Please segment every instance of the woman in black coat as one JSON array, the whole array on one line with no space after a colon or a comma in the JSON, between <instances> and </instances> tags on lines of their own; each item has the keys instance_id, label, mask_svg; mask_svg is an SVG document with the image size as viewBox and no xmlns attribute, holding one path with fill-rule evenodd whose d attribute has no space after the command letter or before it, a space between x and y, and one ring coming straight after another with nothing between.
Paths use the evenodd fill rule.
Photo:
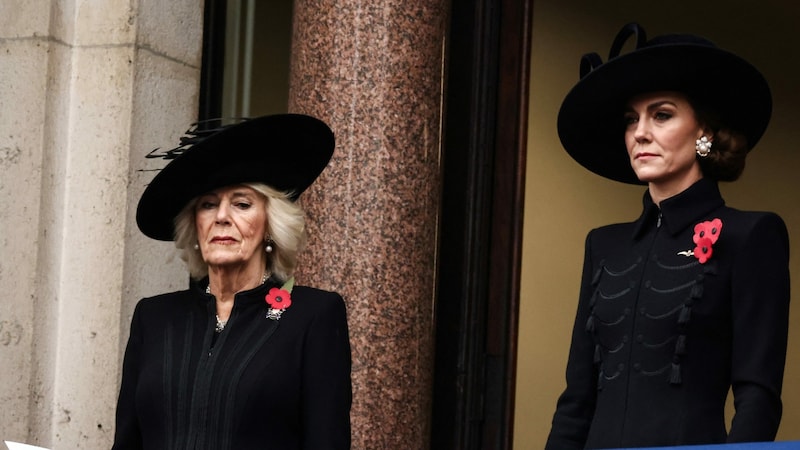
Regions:
<instances>
[{"instance_id":1,"label":"woman in black coat","mask_svg":"<svg viewBox=\"0 0 800 450\"><path fill-rule=\"evenodd\" d=\"M137 222L143 234L158 240L174 240L189 268L191 279L189 289L141 300L135 309L123 369L113 449L282 449L346 449L350 448L351 358L344 300L336 293L294 285L293 275L306 235L303 211L295 200L317 177L329 161L335 145L332 132L322 121L303 115L278 115L258 118L209 131L195 130L182 146L166 154L173 159L147 186L137 208Z\"/></svg>"},{"instance_id":2,"label":"woman in black coat","mask_svg":"<svg viewBox=\"0 0 800 450\"><path fill-rule=\"evenodd\" d=\"M741 211L725 205L716 182L735 180L743 170L745 157L765 131L771 112L771 94L764 78L751 64L695 35L666 35L647 41L642 27L630 23L616 37L609 61L603 65L596 54L585 55L581 65L582 78L563 101L558 121L559 137L570 155L589 170L616 181L647 185L642 215L635 221L591 230L587 238L581 289L566 374L567 387L559 399L546 447L553 450L568 449L642 447L774 440L782 414L781 391L787 342L789 297L788 234L782 219L774 213ZM732 388L736 413L727 431L724 412L727 395ZM619 56L620 48L633 35L637 49Z\"/></svg>"}]
</instances>

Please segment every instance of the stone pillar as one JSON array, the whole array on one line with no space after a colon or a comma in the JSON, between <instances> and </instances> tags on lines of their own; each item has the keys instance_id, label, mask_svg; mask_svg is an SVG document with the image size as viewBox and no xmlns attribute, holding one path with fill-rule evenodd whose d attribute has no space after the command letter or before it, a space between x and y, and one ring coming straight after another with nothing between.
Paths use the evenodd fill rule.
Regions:
<instances>
[{"instance_id":1,"label":"stone pillar","mask_svg":"<svg viewBox=\"0 0 800 450\"><path fill-rule=\"evenodd\" d=\"M138 297L184 286L187 274L178 261L168 261L168 244L156 244L141 238L132 218L136 200L151 176L157 162L146 162L144 155L155 146L175 141L185 127L196 117L202 30L202 7L197 0L151 2L70 0L0 2L0 206L0 293L0 380L0 439L22 441L58 449L109 448L112 438L122 350L127 337L130 312Z\"/></svg>"},{"instance_id":2,"label":"stone pillar","mask_svg":"<svg viewBox=\"0 0 800 450\"><path fill-rule=\"evenodd\" d=\"M353 356L354 403L352 411L353 449L424 449L429 442L433 356L433 308L440 186L441 88L447 4L445 0L423 0L368 2L361 0L296 0L295 6L289 110L318 116L332 125L338 145L330 166L302 200L309 215L311 242L300 263L299 282L341 292L347 301Z\"/></svg>"},{"instance_id":3,"label":"stone pillar","mask_svg":"<svg viewBox=\"0 0 800 450\"><path fill-rule=\"evenodd\" d=\"M0 292L4 293L0 305L0 381L0 443L4 439L26 438L29 421L28 409L33 360L34 299L37 283L37 246L41 201L43 128L46 98L48 41L36 34L47 31L50 7L43 2L36 8L26 8L6 2L0 2Z\"/></svg>"}]
</instances>

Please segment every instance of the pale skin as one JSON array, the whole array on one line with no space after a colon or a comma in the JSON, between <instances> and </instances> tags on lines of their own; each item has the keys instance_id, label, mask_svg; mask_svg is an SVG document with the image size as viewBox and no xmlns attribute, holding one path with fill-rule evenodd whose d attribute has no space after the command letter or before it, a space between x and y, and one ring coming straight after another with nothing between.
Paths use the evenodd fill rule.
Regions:
<instances>
[{"instance_id":1,"label":"pale skin","mask_svg":"<svg viewBox=\"0 0 800 450\"><path fill-rule=\"evenodd\" d=\"M201 196L198 200L195 212L195 223L201 254L208 267L210 292L216 297L217 314L222 321L227 321L231 313L236 293L254 288L260 285L266 269L267 260L264 245L267 229L266 200L261 194L246 186L237 185L218 189Z\"/></svg>"},{"instance_id":2,"label":"pale skin","mask_svg":"<svg viewBox=\"0 0 800 450\"><path fill-rule=\"evenodd\" d=\"M634 97L628 103L625 115L626 126L625 141L631 165L640 181L647 182L651 197L656 204L683 191L702 178L703 174L696 156L696 140L703 136L713 141L713 135L697 121L694 110L685 95L671 91L645 93Z\"/></svg>"}]
</instances>

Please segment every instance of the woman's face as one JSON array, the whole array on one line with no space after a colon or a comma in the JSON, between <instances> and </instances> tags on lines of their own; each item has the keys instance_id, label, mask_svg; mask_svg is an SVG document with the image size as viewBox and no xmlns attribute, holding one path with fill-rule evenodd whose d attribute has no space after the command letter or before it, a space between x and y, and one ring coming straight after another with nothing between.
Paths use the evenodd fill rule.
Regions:
<instances>
[{"instance_id":1,"label":"woman's face","mask_svg":"<svg viewBox=\"0 0 800 450\"><path fill-rule=\"evenodd\" d=\"M697 121L694 110L685 95L677 92L653 92L636 96L629 101L625 114L626 127L625 140L631 165L639 180L663 188L676 187L677 192L688 187L703 176L696 158L696 140L705 134L703 128Z\"/></svg>"},{"instance_id":2,"label":"woman's face","mask_svg":"<svg viewBox=\"0 0 800 450\"><path fill-rule=\"evenodd\" d=\"M266 199L259 193L248 187L239 185L221 188L200 196L196 207L195 220L199 246L204 260L209 266L246 267L259 266L263 268L267 262L263 244L265 240L267 223L265 203Z\"/></svg>"}]
</instances>

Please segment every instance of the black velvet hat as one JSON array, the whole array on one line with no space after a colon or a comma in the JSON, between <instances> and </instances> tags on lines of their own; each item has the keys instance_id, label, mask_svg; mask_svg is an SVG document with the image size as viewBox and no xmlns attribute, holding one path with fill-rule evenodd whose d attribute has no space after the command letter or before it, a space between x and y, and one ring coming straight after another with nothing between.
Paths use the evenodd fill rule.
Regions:
<instances>
[{"instance_id":1,"label":"black velvet hat","mask_svg":"<svg viewBox=\"0 0 800 450\"><path fill-rule=\"evenodd\" d=\"M191 138L182 138L182 145L166 153L166 159L173 159L157 174L146 188L139 201L136 217L138 226L145 235L154 239L168 241L174 239L174 219L191 199L218 188L250 182L259 182L281 191L290 192L293 201L312 184L329 162L335 146L334 134L325 123L310 116L295 114L279 114L249 119L208 132L190 130Z\"/></svg>"},{"instance_id":2,"label":"black velvet hat","mask_svg":"<svg viewBox=\"0 0 800 450\"><path fill-rule=\"evenodd\" d=\"M591 171L609 179L632 184L641 184L630 165L624 139L624 104L637 94L659 91L679 91L720 115L724 125L743 134L747 140L748 148L752 148L764 133L771 115L772 103L770 89L763 75L751 64L734 54L721 49L702 37L685 34L662 35L647 41L643 27L635 23L625 25L616 37L606 63L594 52L581 57L580 80L565 97L558 116L558 133L563 146L576 161ZM632 35L636 37L635 49L620 56L621 48Z\"/></svg>"}]
</instances>

